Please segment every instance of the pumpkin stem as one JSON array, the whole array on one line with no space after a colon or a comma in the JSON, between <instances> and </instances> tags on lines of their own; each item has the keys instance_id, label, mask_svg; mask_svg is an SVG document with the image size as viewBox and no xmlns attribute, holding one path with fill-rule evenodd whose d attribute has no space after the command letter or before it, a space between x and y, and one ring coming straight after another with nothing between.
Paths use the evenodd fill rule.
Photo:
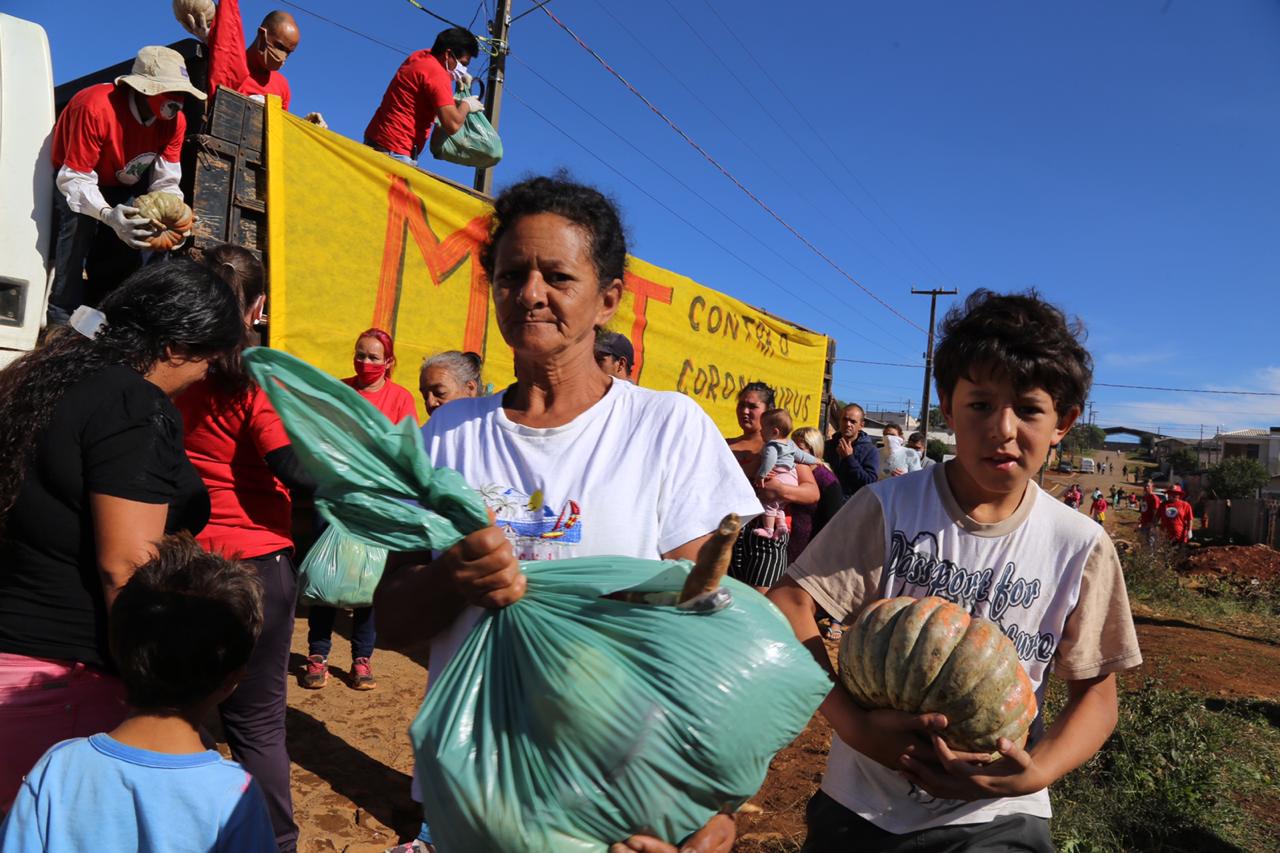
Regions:
<instances>
[{"instance_id":1,"label":"pumpkin stem","mask_svg":"<svg viewBox=\"0 0 1280 853\"><path fill-rule=\"evenodd\" d=\"M741 526L739 515L731 513L722 519L717 529L699 549L694 565L686 580L679 598L682 603L698 596L714 592L726 574L731 560L733 547Z\"/></svg>"}]
</instances>

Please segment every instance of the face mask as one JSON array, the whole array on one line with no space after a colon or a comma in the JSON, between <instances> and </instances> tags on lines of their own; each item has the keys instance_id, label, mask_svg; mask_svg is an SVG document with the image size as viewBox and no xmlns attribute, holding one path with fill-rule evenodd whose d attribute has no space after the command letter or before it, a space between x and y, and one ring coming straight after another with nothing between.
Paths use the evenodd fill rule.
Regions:
<instances>
[{"instance_id":1,"label":"face mask","mask_svg":"<svg viewBox=\"0 0 1280 853\"><path fill-rule=\"evenodd\" d=\"M153 114L163 120L173 120L184 106L184 99L171 93L161 93L146 97L147 103Z\"/></svg>"},{"instance_id":2,"label":"face mask","mask_svg":"<svg viewBox=\"0 0 1280 853\"><path fill-rule=\"evenodd\" d=\"M454 80L462 83L467 75L468 75L467 66L460 62L457 62L451 73Z\"/></svg>"},{"instance_id":3,"label":"face mask","mask_svg":"<svg viewBox=\"0 0 1280 853\"><path fill-rule=\"evenodd\" d=\"M278 70L284 65L289 55L286 51L270 45L265 30L259 28L259 37L262 47L258 52L259 59L264 69L271 70Z\"/></svg>"},{"instance_id":4,"label":"face mask","mask_svg":"<svg viewBox=\"0 0 1280 853\"><path fill-rule=\"evenodd\" d=\"M361 385L365 386L373 384L382 379L386 371L386 364L354 360L353 365L355 373Z\"/></svg>"}]
</instances>

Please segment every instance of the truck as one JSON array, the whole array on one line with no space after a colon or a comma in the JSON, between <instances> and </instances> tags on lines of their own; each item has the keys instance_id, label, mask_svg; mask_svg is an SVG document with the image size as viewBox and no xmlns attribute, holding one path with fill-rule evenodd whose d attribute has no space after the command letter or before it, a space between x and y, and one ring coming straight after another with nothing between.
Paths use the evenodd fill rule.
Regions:
<instances>
[{"instance_id":1,"label":"truck","mask_svg":"<svg viewBox=\"0 0 1280 853\"><path fill-rule=\"evenodd\" d=\"M499 387L512 377L511 354L499 335L477 253L487 234L491 198L438 175L403 165L335 133L288 115L278 107L222 88L206 102L187 99L188 136L183 151L183 191L197 218L193 234L181 251L197 258L208 248L224 242L244 246L262 259L268 271L268 326L263 340L335 373L349 369L350 348L359 330L375 325L394 332L402 364L444 349L473 350L485 359L485 379ZM835 340L637 258L630 258L622 308L611 327L630 336L637 355L632 380L649 387L683 392L699 402L727 434L736 430L736 391L752 380L765 380L778 391L778 405L790 410L797 424L825 425L835 354ZM33 195L34 223L44 248L25 274L23 336L11 347L14 354L33 347L44 312L53 228L48 211L53 181L47 153L29 146L21 159L4 154L4 170L20 173ZM127 73L131 59L56 87L52 104L58 109L84 87ZM207 64L202 42L189 38L169 46L184 56L193 84L204 89ZM343 210L342 231L337 231L327 214ZM54 119L50 110L40 128L46 137ZM10 116L8 88L0 116ZM22 21L28 41L35 25Z\"/></svg>"}]
</instances>

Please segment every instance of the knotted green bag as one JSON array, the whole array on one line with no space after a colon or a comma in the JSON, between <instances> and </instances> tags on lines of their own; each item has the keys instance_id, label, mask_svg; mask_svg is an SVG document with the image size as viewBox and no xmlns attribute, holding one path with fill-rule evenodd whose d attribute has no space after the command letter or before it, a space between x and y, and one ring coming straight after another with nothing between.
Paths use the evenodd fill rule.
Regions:
<instances>
[{"instance_id":1,"label":"knotted green bag","mask_svg":"<svg viewBox=\"0 0 1280 853\"><path fill-rule=\"evenodd\" d=\"M430 151L436 159L476 168L489 168L501 161L504 152L501 138L483 112L473 111L466 114L460 129L447 137L438 123L431 133L428 144ZM454 93L457 100L469 96L469 91L459 89Z\"/></svg>"},{"instance_id":2,"label":"knotted green bag","mask_svg":"<svg viewBox=\"0 0 1280 853\"><path fill-rule=\"evenodd\" d=\"M435 682L410 730L423 789L425 814L443 853L482 851L601 851L635 833L647 833L678 843L721 810L734 810L759 789L773 754L799 734L832 685L774 606L749 587L726 579L733 603L709 614L604 597L616 592L673 595L681 590L692 563L603 556L524 564L529 589L519 603L484 614ZM245 359L282 418L299 456L320 484L316 500L324 515L367 541L400 550L444 549L488 521L481 501L452 470L432 468L411 425L392 426L352 389L287 355L256 348Z\"/></svg>"}]
</instances>

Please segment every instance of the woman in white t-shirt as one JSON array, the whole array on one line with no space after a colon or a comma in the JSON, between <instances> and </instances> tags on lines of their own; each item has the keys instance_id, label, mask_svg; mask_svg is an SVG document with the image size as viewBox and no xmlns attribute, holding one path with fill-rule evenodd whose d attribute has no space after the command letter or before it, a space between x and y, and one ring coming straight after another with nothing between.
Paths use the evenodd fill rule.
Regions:
<instances>
[{"instance_id":1,"label":"woman in white t-shirt","mask_svg":"<svg viewBox=\"0 0 1280 853\"><path fill-rule=\"evenodd\" d=\"M711 419L689 397L616 381L599 370L594 359L595 331L610 322L622 298L626 245L617 211L599 191L558 177L537 177L510 187L496 200L493 233L480 258L490 279L499 329L514 353L516 382L499 395L450 401L437 410L422 431L433 464L455 468L482 495L495 517L495 525L474 533L426 566L406 555L391 560L375 597L379 638L389 648L409 649L430 644L429 670L439 673L486 608L505 607L522 598L526 583L517 561L599 555L691 559L727 512L751 518L762 509ZM732 817L719 814L680 850L729 851L734 837ZM635 839L629 849L676 850L653 839Z\"/></svg>"}]
</instances>

